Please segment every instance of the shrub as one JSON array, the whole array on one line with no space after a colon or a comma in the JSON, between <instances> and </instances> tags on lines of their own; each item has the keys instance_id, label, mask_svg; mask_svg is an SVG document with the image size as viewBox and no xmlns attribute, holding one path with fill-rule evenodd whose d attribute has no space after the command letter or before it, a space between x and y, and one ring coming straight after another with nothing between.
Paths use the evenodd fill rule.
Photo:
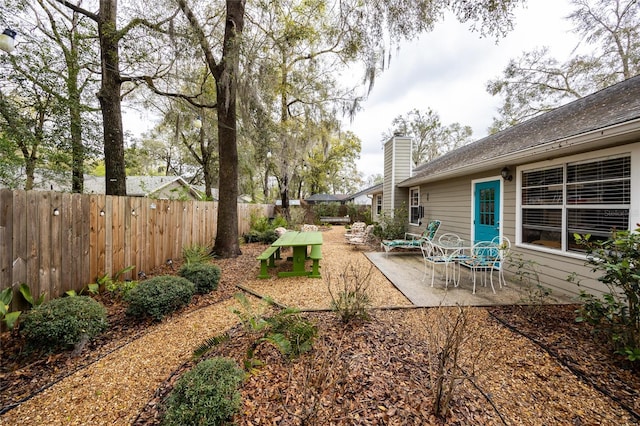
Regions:
<instances>
[{"instance_id":1,"label":"shrub","mask_svg":"<svg viewBox=\"0 0 640 426\"><path fill-rule=\"evenodd\" d=\"M184 264L179 271L180 276L189 280L195 285L195 292L199 294L205 294L217 289L221 274L221 271L219 267L215 265L202 263L195 263L193 264Z\"/></svg>"},{"instance_id":2,"label":"shrub","mask_svg":"<svg viewBox=\"0 0 640 426\"><path fill-rule=\"evenodd\" d=\"M240 410L241 398L238 388L244 377L244 373L233 360L218 357L203 361L198 364L190 371L184 374L177 382L167 401L165 416L162 424L170 426L195 425L221 425L230 420Z\"/></svg>"},{"instance_id":3,"label":"shrub","mask_svg":"<svg viewBox=\"0 0 640 426\"><path fill-rule=\"evenodd\" d=\"M34 308L26 313L22 321L22 332L30 346L51 349L65 349L84 340L90 340L104 331L108 327L106 310L100 303L87 296L77 296L75 297L66 297L54 299Z\"/></svg>"},{"instance_id":4,"label":"shrub","mask_svg":"<svg viewBox=\"0 0 640 426\"><path fill-rule=\"evenodd\" d=\"M127 300L129 303L127 314L139 317L149 316L158 321L168 314L189 303L195 292L195 285L190 281L185 278L173 276L158 276L142 282L138 286L131 290L127 296Z\"/></svg>"},{"instance_id":5,"label":"shrub","mask_svg":"<svg viewBox=\"0 0 640 426\"><path fill-rule=\"evenodd\" d=\"M400 239L404 238L407 227L406 223L408 215L406 208L395 209L393 216L384 212L380 215L378 224L374 227L373 231L374 235L380 239Z\"/></svg>"},{"instance_id":6,"label":"shrub","mask_svg":"<svg viewBox=\"0 0 640 426\"><path fill-rule=\"evenodd\" d=\"M576 321L587 321L595 327L596 331L604 333L614 345L617 353L625 356L631 361L640 361L640 261L640 227L634 231L614 231L610 239L603 241L590 241L590 235L581 236L574 234L577 243L586 249L587 257L587 264L591 266L593 272L602 272L598 280L607 286L610 291L600 298L585 292L581 290L581 295L584 305L579 309Z\"/></svg>"},{"instance_id":7,"label":"shrub","mask_svg":"<svg viewBox=\"0 0 640 426\"><path fill-rule=\"evenodd\" d=\"M373 268L373 265L366 266L359 263L345 265L345 270L340 272L335 276L329 271L325 274L327 287L331 297L331 308L340 318L343 323L348 323L352 321L361 320L365 321L370 318L368 311L371 305L371 299L369 295L369 290L370 280Z\"/></svg>"}]
</instances>

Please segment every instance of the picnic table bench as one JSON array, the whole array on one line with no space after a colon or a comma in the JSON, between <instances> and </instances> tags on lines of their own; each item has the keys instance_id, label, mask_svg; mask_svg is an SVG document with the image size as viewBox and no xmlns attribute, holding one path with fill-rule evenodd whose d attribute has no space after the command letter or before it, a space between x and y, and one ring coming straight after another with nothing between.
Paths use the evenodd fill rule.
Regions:
<instances>
[{"instance_id":1,"label":"picnic table bench","mask_svg":"<svg viewBox=\"0 0 640 426\"><path fill-rule=\"evenodd\" d=\"M275 260L280 258L280 247L270 246L262 252L258 257L257 255L257 260L260 260L260 273L257 278L269 278L268 267L275 267Z\"/></svg>"}]
</instances>

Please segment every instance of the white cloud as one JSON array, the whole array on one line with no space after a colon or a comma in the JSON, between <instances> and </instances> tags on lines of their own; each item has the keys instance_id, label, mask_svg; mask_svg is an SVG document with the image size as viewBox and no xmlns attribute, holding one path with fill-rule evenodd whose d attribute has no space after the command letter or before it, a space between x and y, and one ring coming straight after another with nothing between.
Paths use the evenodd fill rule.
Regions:
<instances>
[{"instance_id":1,"label":"white cloud","mask_svg":"<svg viewBox=\"0 0 640 426\"><path fill-rule=\"evenodd\" d=\"M506 37L496 44L495 39L481 39L477 33L473 33L464 25L449 17L431 32L412 42L404 43L392 59L391 66L378 79L364 107L352 123L345 122L346 128L354 132L362 141L362 154L357 168L367 176L382 173L383 164L381 145L381 135L390 128L393 118L414 108L424 110L429 107L439 114L443 123L448 124L455 122L472 126L475 140L485 136L501 99L489 95L485 89L487 81L500 76L509 59L518 57L524 51L543 46L549 46L553 55L562 60L567 58L577 43L575 36L570 33L571 23L564 18L571 10L568 0L537 0L516 11L515 29Z\"/></svg>"}]
</instances>

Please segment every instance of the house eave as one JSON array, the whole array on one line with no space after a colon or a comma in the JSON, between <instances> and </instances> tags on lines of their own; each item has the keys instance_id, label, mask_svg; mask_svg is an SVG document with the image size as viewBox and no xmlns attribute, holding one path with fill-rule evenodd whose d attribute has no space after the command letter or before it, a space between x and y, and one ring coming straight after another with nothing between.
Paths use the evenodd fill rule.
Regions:
<instances>
[{"instance_id":1,"label":"house eave","mask_svg":"<svg viewBox=\"0 0 640 426\"><path fill-rule=\"evenodd\" d=\"M492 169L538 161L549 160L572 153L577 153L640 141L640 117L623 123L595 130L545 143L492 158L487 160L464 165L447 171L430 174L426 176L413 177L397 184L398 187L407 188L418 185L487 171Z\"/></svg>"}]
</instances>

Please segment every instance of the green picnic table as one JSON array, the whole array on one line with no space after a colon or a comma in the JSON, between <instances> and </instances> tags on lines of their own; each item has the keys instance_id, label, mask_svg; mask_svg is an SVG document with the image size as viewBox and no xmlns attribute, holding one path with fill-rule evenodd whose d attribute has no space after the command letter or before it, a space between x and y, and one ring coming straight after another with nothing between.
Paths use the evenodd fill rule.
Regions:
<instances>
[{"instance_id":1,"label":"green picnic table","mask_svg":"<svg viewBox=\"0 0 640 426\"><path fill-rule=\"evenodd\" d=\"M321 248L323 240L321 232L306 232L288 231L272 244L272 247L293 247L292 270L288 271L279 272L278 276L282 277L299 276L306 276L316 278L320 278L319 265L319 261L321 258ZM305 268L305 262L308 258L313 260L312 270L308 272Z\"/></svg>"}]
</instances>

